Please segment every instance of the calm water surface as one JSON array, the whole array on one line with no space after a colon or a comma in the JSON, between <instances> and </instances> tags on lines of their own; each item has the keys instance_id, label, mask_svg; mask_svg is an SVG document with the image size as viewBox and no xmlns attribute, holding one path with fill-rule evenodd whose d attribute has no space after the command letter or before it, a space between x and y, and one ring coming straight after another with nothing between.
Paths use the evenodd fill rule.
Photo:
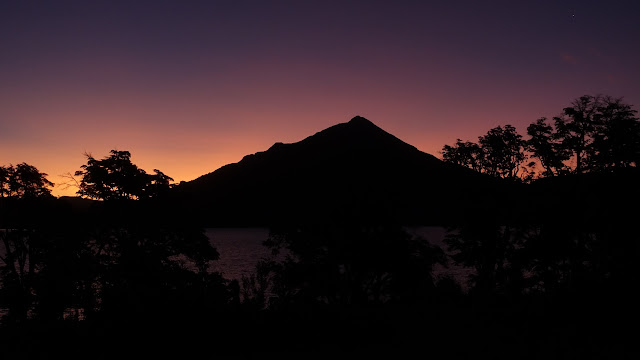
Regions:
<instances>
[{"instance_id":1,"label":"calm water surface","mask_svg":"<svg viewBox=\"0 0 640 360\"><path fill-rule=\"evenodd\" d=\"M271 253L266 247L262 246L262 242L268 239L269 233L269 228L208 228L205 232L211 243L219 252L220 256L218 261L213 262L213 270L221 273L225 278L240 281L242 276L255 272L255 266L260 259L268 257Z\"/></svg>"},{"instance_id":2,"label":"calm water surface","mask_svg":"<svg viewBox=\"0 0 640 360\"><path fill-rule=\"evenodd\" d=\"M269 237L269 228L207 228L206 233L214 247L218 250L220 257L213 265L213 270L221 272L225 278L240 281L242 276L252 274L255 270L255 266L260 259L270 256L270 251L261 244ZM443 240L446 234L446 229L441 227L411 227L406 230L413 235L422 237L434 245L440 246L443 250L447 250L446 245ZM468 276L472 273L470 269L454 266L447 268L439 266L434 269L435 276L450 276L459 281L463 289L467 289L466 282Z\"/></svg>"},{"instance_id":3,"label":"calm water surface","mask_svg":"<svg viewBox=\"0 0 640 360\"><path fill-rule=\"evenodd\" d=\"M213 262L213 270L221 272L226 279L241 281L242 275L248 275L255 272L255 266L260 259L268 257L271 252L261 244L269 237L269 228L208 228L205 232L211 243L219 251L220 257L218 261ZM421 236L432 244L437 245L446 250L446 245L443 240L447 230L440 227L414 227L406 229L415 236ZM467 289L466 280L471 273L470 269L454 266L448 268L436 267L433 272L437 276L451 276L459 282L463 289ZM0 308L0 318L6 313L6 309Z\"/></svg>"}]
</instances>

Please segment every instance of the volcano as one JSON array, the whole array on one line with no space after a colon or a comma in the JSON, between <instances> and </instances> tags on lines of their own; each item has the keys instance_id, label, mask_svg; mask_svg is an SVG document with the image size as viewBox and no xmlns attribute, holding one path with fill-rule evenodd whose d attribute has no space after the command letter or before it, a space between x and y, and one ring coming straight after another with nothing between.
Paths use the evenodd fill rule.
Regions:
<instances>
[{"instance_id":1,"label":"volcano","mask_svg":"<svg viewBox=\"0 0 640 360\"><path fill-rule=\"evenodd\" d=\"M396 221L404 224L441 225L465 213L492 211L493 205L502 202L510 184L502 180L487 176L458 165L444 162L432 155L421 151L380 128L366 118L356 116L347 122L334 125L295 143L276 143L267 150L246 156L239 162L227 165L176 187L173 196L180 210L200 219L205 226L269 226L275 223L322 221Z\"/></svg>"}]
</instances>

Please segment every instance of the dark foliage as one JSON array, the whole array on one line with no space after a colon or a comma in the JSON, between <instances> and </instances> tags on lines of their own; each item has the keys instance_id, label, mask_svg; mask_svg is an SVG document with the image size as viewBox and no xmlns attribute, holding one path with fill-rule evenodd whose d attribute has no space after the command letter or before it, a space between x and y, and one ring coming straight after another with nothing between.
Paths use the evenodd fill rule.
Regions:
<instances>
[{"instance_id":1,"label":"dark foliage","mask_svg":"<svg viewBox=\"0 0 640 360\"><path fill-rule=\"evenodd\" d=\"M26 163L21 163L17 165L0 166L0 197L29 198L44 197L51 196L51 192L50 187L55 185L46 178L47 173L42 173L35 167Z\"/></svg>"},{"instance_id":2,"label":"dark foliage","mask_svg":"<svg viewBox=\"0 0 640 360\"><path fill-rule=\"evenodd\" d=\"M82 177L79 185L78 194L86 198L105 200L142 199L155 197L165 194L170 187L173 179L155 168L154 174L148 174L131 162L131 153L126 151L111 150L109 157L98 160L91 155L86 153L87 164L81 166L82 170L77 171L74 175Z\"/></svg>"},{"instance_id":3,"label":"dark foliage","mask_svg":"<svg viewBox=\"0 0 640 360\"><path fill-rule=\"evenodd\" d=\"M621 101L603 97L582 97L565 110L553 126L541 118L526 130L531 139L525 141L509 126L494 128L476 144L460 141L446 149L444 162L413 148L360 117L324 130L296 144L280 144L178 187L162 172L150 176L130 162L130 153L115 151L101 161L90 157L83 168L80 194L91 199L30 196L24 191L0 198L0 241L4 249L0 271L0 302L8 311L0 326L3 356L109 358L126 355L163 358L210 355L214 357L405 357L414 356L458 358L636 358L635 334L624 329L640 321L635 292L640 251L637 225L640 199L635 112ZM239 283L209 270L209 264L219 257L202 230L202 226L269 226L272 232L264 244L274 253ZM446 226L449 231L443 248L408 233L404 226L413 224ZM435 276L434 268L447 265L467 268L471 275L464 291L459 278ZM537 178L525 169L527 154L544 168Z\"/></svg>"},{"instance_id":4,"label":"dark foliage","mask_svg":"<svg viewBox=\"0 0 640 360\"><path fill-rule=\"evenodd\" d=\"M389 224L348 222L344 223L305 225L283 229L273 229L265 245L275 253L285 251L286 257L281 261L270 261L262 266L274 273L271 289L279 306L301 303L312 305L360 306L393 303L413 304L418 303L426 304L434 298L436 284L432 272L434 264L444 264L445 260L442 250L422 239L412 237L400 227Z\"/></svg>"}]
</instances>

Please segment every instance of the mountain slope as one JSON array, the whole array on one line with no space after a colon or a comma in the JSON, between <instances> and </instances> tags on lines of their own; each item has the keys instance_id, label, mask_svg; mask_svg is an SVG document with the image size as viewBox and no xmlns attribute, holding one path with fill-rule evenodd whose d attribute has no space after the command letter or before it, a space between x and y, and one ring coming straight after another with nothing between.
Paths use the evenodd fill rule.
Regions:
<instances>
[{"instance_id":1,"label":"mountain slope","mask_svg":"<svg viewBox=\"0 0 640 360\"><path fill-rule=\"evenodd\" d=\"M279 222L352 219L370 220L391 219L405 223L441 223L461 209L488 206L504 193L504 185L497 180L458 166L446 163L429 154L422 152L381 129L367 119L357 116L348 122L335 125L295 143L289 144L277 143L265 151L246 156L238 163L230 164L178 187L174 195L181 202L183 211L190 211L209 226L245 226L268 225Z\"/></svg>"}]
</instances>

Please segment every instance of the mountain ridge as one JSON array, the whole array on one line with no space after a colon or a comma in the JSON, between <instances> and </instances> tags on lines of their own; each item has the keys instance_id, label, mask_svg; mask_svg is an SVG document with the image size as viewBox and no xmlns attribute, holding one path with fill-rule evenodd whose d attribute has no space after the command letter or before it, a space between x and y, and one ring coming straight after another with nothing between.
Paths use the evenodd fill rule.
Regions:
<instances>
[{"instance_id":1,"label":"mountain ridge","mask_svg":"<svg viewBox=\"0 0 640 360\"><path fill-rule=\"evenodd\" d=\"M355 116L350 121L336 124L294 143L276 143L266 150L247 155L239 162L230 164L178 186L176 192L181 197L186 209L194 209L209 225L267 225L274 222L358 218L363 219L386 218L406 222L428 222L440 215L438 211L453 212L460 201L470 202L472 206L487 205L499 191L498 180L458 165L446 163L432 155L421 151L382 129L364 117Z\"/></svg>"},{"instance_id":2,"label":"mountain ridge","mask_svg":"<svg viewBox=\"0 0 640 360\"><path fill-rule=\"evenodd\" d=\"M334 125L319 131L312 135L306 137L298 142L290 143L276 142L266 150L250 154L245 155L239 162L227 164L209 173L202 175L195 179L187 182L188 183L197 182L201 178L205 177L221 169L241 162L245 160L250 159L255 156L259 156L268 152L282 151L289 148L292 145L300 144L305 146L314 145L318 142L318 138L323 138L339 133L339 137L344 137L345 133L349 133L352 135L359 133L367 132L372 133L376 131L378 136L389 136L396 140L398 144L403 144L400 146L405 146L410 149L420 151L414 146L404 142L393 135L388 133L369 120L356 114L350 121ZM436 159L434 155L424 153Z\"/></svg>"}]
</instances>

